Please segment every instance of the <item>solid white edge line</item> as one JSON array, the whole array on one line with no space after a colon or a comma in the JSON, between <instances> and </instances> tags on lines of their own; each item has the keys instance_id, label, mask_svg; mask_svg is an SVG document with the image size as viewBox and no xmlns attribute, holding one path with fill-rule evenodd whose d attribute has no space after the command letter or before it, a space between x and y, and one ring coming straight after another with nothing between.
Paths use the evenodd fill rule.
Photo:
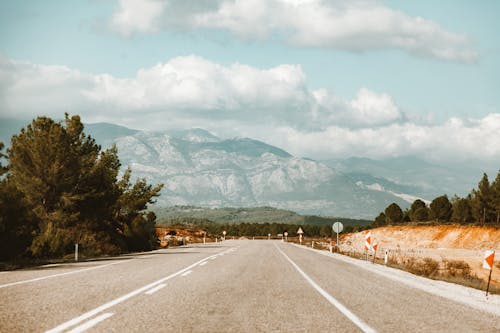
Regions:
<instances>
[{"instance_id":1,"label":"solid white edge line","mask_svg":"<svg viewBox=\"0 0 500 333\"><path fill-rule=\"evenodd\" d=\"M93 270L110 266L126 262L131 262L129 261L134 260L136 259L132 259L128 260L123 260L118 262L102 265L86 268L58 274L46 276L41 277L28 280L24 280L0 285L0 289L8 287L27 283L39 281L52 278L83 272Z\"/></svg>"},{"instance_id":2,"label":"solid white edge line","mask_svg":"<svg viewBox=\"0 0 500 333\"><path fill-rule=\"evenodd\" d=\"M160 290L166 286L166 284L161 284L145 292L145 294L151 295L156 292Z\"/></svg>"},{"instance_id":3,"label":"solid white edge line","mask_svg":"<svg viewBox=\"0 0 500 333\"><path fill-rule=\"evenodd\" d=\"M54 328L47 331L44 333L58 333L63 331L93 316L134 296L152 288L187 271L205 261L212 256L207 257L202 259L168 276L151 283L119 297L100 306L81 315L63 323Z\"/></svg>"},{"instance_id":4,"label":"solid white edge line","mask_svg":"<svg viewBox=\"0 0 500 333\"><path fill-rule=\"evenodd\" d=\"M190 270L188 271L187 271L180 275L184 277L192 273L194 271Z\"/></svg>"},{"instance_id":5,"label":"solid white edge line","mask_svg":"<svg viewBox=\"0 0 500 333\"><path fill-rule=\"evenodd\" d=\"M75 328L68 332L66 333L80 333L85 331L103 321L112 316L113 316L113 313L105 313L101 315L94 318Z\"/></svg>"},{"instance_id":6,"label":"solid white edge line","mask_svg":"<svg viewBox=\"0 0 500 333\"><path fill-rule=\"evenodd\" d=\"M203 266L207 264L209 262L205 261L201 263L200 262L199 266Z\"/></svg>"},{"instance_id":7,"label":"solid white edge line","mask_svg":"<svg viewBox=\"0 0 500 333\"><path fill-rule=\"evenodd\" d=\"M322 288L313 280L294 262L275 244L274 245L276 248L292 265L312 287L326 299L365 333L376 333L377 331L372 328L357 316L341 303Z\"/></svg>"}]
</instances>

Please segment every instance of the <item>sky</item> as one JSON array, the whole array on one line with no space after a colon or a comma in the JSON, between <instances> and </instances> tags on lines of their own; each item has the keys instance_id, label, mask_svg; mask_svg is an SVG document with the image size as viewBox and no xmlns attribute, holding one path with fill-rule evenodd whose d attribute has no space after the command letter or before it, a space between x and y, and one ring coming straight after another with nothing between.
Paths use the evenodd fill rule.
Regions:
<instances>
[{"instance_id":1,"label":"sky","mask_svg":"<svg viewBox=\"0 0 500 333\"><path fill-rule=\"evenodd\" d=\"M500 43L499 1L421 0L423 1L219 0L146 0L18 1L2 0L0 4L0 118L28 119L43 115L61 119L65 113L79 114L85 123L108 122L142 130L163 130L198 127L206 129L221 137L252 137L280 147L295 155L323 160L359 156L381 158L415 155L431 161L500 164Z\"/></svg>"}]
</instances>

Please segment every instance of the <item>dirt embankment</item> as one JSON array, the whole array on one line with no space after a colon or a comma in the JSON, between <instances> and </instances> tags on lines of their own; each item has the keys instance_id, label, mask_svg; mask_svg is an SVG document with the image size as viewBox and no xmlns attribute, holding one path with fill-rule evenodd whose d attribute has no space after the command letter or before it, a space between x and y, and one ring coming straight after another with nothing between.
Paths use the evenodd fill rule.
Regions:
<instances>
[{"instance_id":1,"label":"dirt embankment","mask_svg":"<svg viewBox=\"0 0 500 333\"><path fill-rule=\"evenodd\" d=\"M401 258L431 258L441 263L447 260L463 260L469 265L473 273L481 279L487 279L489 271L481 267L485 250L496 250L492 279L492 283L500 285L500 229L489 227L459 226L389 226L371 230L372 241L379 244L377 257L382 256L385 250L389 250L389 256ZM343 250L360 252L364 252L364 232L344 235L341 240Z\"/></svg>"}]
</instances>

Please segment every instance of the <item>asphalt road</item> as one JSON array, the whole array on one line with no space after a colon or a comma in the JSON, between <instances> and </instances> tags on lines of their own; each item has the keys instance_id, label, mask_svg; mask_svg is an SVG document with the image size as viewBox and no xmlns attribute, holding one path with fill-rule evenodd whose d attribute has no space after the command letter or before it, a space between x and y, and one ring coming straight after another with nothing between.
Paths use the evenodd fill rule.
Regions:
<instances>
[{"instance_id":1,"label":"asphalt road","mask_svg":"<svg viewBox=\"0 0 500 333\"><path fill-rule=\"evenodd\" d=\"M500 317L410 287L346 262L312 252L278 241L261 240L257 241L245 240L175 248L105 260L41 267L11 272L0 272L0 332L254 332L500 332Z\"/></svg>"}]
</instances>

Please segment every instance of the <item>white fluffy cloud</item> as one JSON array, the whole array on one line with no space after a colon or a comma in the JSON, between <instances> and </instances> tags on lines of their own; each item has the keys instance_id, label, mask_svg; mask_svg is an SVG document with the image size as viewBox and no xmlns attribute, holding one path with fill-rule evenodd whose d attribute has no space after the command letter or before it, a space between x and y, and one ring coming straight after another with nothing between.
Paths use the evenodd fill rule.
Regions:
<instances>
[{"instance_id":1,"label":"white fluffy cloud","mask_svg":"<svg viewBox=\"0 0 500 333\"><path fill-rule=\"evenodd\" d=\"M148 33L163 30L185 30L221 29L243 39L264 39L279 35L287 42L298 47L309 47L332 48L358 52L382 49L398 49L414 55L461 62L475 62L479 56L472 47L471 42L465 35L448 31L432 21L419 17L414 17L388 7L376 1L357 0L349 1L296 0L228 0L187 2L182 0L119 0L119 7L110 20L110 28L126 37L138 33Z\"/></svg>"},{"instance_id":2,"label":"white fluffy cloud","mask_svg":"<svg viewBox=\"0 0 500 333\"><path fill-rule=\"evenodd\" d=\"M347 100L324 89L313 91L308 87L305 74L299 65L282 65L267 69L260 69L241 64L225 66L194 56L175 58L152 67L139 70L133 78L119 78L106 74L97 75L84 73L61 66L46 66L0 58L0 117L32 118L41 114L60 119L64 112L79 113L86 122L106 121L125 125L133 128L156 129L203 127L214 131L223 136L248 136L264 140L288 150L296 155L320 158L355 156L381 157L414 154L438 160L463 160L467 159L500 160L500 114L493 113L481 119L465 119L452 118L442 124L419 124L408 120L389 94L374 92L362 87L354 100Z\"/></svg>"}]
</instances>

